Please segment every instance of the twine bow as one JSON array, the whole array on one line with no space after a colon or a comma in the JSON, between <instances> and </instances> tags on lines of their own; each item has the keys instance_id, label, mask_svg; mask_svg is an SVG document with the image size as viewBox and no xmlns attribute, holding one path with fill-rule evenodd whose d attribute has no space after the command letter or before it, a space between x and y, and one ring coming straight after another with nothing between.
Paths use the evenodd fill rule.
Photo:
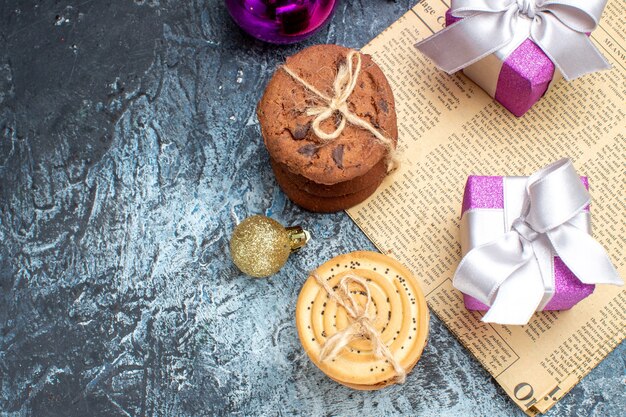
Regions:
<instances>
[{"instance_id":1,"label":"twine bow","mask_svg":"<svg viewBox=\"0 0 626 417\"><path fill-rule=\"evenodd\" d=\"M282 69L296 81L302 85L308 90L316 95L324 102L326 106L309 107L305 113L310 116L316 116L312 123L311 128L317 137L325 141L331 141L339 137L348 123L368 131L385 147L391 155L394 151L394 141L387 137L365 120L357 116L349 110L348 99L354 90L361 70L362 61L360 53L356 51L351 51L347 54L346 61L339 66L337 75L333 82L334 97L330 97L317 89L299 76L287 66L283 64ZM321 124L326 120L332 117L336 112L342 116L340 122L333 132L327 133L321 128Z\"/></svg>"},{"instance_id":2,"label":"twine bow","mask_svg":"<svg viewBox=\"0 0 626 417\"><path fill-rule=\"evenodd\" d=\"M452 0L450 10L453 16L463 19L418 43L416 47L436 64L441 69L450 74L469 66L494 52L504 50L512 52L524 41L529 38L544 51L566 80L571 80L588 73L610 68L610 65L586 35L596 29L607 0Z\"/></svg>"},{"instance_id":3,"label":"twine bow","mask_svg":"<svg viewBox=\"0 0 626 417\"><path fill-rule=\"evenodd\" d=\"M386 359L393 367L396 373L396 381L404 384L406 377L406 372L395 358L386 343L381 339L381 335L374 325L375 317L370 317L369 310L371 299L371 293L366 281L356 275L346 275L340 281L336 290L332 289L326 282L317 275L313 274L319 285L323 287L329 296L344 308L353 321L350 325L328 338L322 347L320 354L320 361L331 360L337 356L341 350L353 340L361 338L369 339L372 343L373 352L377 358ZM363 307L358 303L350 292L348 285L352 282L359 284L365 289L367 301Z\"/></svg>"}]
</instances>

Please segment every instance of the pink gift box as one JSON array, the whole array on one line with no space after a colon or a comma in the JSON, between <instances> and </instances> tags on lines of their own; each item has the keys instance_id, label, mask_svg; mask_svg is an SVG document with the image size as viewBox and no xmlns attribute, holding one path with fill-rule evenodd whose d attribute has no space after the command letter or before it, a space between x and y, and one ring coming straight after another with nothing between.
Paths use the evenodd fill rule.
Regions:
<instances>
[{"instance_id":1,"label":"pink gift box","mask_svg":"<svg viewBox=\"0 0 626 417\"><path fill-rule=\"evenodd\" d=\"M569 309L582 300L593 293L596 285L583 284L578 279L561 260L558 256L553 256L553 266L555 285L555 293L543 310L565 310ZM468 210L483 209L504 209L504 177L498 176L469 176L465 188L462 207L462 217ZM487 311L489 307L476 299L464 294L465 307L469 310ZM583 183L588 190L588 181L586 177L580 177ZM463 248L463 253L467 252L469 248ZM589 207L585 207L585 211L589 212ZM503 227L502 234L507 232ZM472 233L471 228L468 233Z\"/></svg>"},{"instance_id":2,"label":"pink gift box","mask_svg":"<svg viewBox=\"0 0 626 417\"><path fill-rule=\"evenodd\" d=\"M553 63L537 45L531 39L527 39L513 51L503 63L498 79L494 98L518 118L526 112L544 95L553 79L555 67ZM451 16L450 9L446 14L446 25L448 26L461 19Z\"/></svg>"}]
</instances>

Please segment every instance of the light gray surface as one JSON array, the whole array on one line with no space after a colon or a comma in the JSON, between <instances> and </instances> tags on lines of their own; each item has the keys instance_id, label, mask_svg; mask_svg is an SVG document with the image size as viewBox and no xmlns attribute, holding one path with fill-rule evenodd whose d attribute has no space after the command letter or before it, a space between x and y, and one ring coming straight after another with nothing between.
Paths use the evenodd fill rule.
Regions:
<instances>
[{"instance_id":1,"label":"light gray surface","mask_svg":"<svg viewBox=\"0 0 626 417\"><path fill-rule=\"evenodd\" d=\"M272 71L287 56L312 43L338 43L358 49L412 6L413 1L342 1L331 24L307 42L289 47L270 46L247 37L233 25L220 1L117 1L5 1L0 3L0 377L0 412L7 416L169 416L222 414L259 415L309 414L320 415L520 416L524 415L434 316L426 353L405 384L376 392L356 392L333 383L311 364L300 348L294 324L295 300L308 271L338 253L374 247L345 214L315 215L303 211L288 202L273 180L255 116L255 106ZM265 213L286 224L301 224L311 231L315 239L276 275L268 280L253 280L237 272L228 256L228 238L236 222L255 213ZM548 414L552 416L619 416L625 408L623 343Z\"/></svg>"}]
</instances>

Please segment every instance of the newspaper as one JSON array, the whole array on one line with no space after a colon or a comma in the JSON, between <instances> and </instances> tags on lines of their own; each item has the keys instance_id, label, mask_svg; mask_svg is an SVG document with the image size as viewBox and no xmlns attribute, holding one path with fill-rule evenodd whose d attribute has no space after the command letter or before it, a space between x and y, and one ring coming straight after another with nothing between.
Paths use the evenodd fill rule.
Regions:
<instances>
[{"instance_id":1,"label":"newspaper","mask_svg":"<svg viewBox=\"0 0 626 417\"><path fill-rule=\"evenodd\" d=\"M395 94L400 136L399 144L404 160L400 170L388 177L373 197L347 212L379 249L403 262L420 280L432 310L493 376L515 403L531 416L547 411L624 339L626 330L626 290L612 286L598 286L594 293L569 311L536 313L526 326L504 326L481 323L481 313L466 311L461 293L453 288L451 279L460 260L459 221L464 184L468 175L528 175L549 163L566 156L572 158L579 173L589 177L592 200L593 236L607 249L621 276L626 276L626 78L625 26L623 0L609 0L599 27L590 37L613 65L611 70L585 76L570 83L560 81L523 118L516 118L460 73L450 76L440 71L414 48L415 43L444 27L444 14L450 3L446 0L425 0L418 4L363 48L383 69L389 79Z\"/></svg>"}]
</instances>

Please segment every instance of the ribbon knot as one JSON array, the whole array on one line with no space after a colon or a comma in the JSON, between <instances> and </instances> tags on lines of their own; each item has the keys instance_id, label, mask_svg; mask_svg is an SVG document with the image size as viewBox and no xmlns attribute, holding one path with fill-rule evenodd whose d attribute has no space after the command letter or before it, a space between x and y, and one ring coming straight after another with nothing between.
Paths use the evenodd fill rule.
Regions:
<instances>
[{"instance_id":1,"label":"ribbon knot","mask_svg":"<svg viewBox=\"0 0 626 417\"><path fill-rule=\"evenodd\" d=\"M533 0L517 0L517 4L519 9L521 13L527 16L531 19L534 19L535 15L535 1Z\"/></svg>"},{"instance_id":2,"label":"ribbon knot","mask_svg":"<svg viewBox=\"0 0 626 417\"><path fill-rule=\"evenodd\" d=\"M535 241L539 237L539 233L534 230L524 219L520 217L514 221L511 227L513 231L514 230L525 240L529 242Z\"/></svg>"},{"instance_id":3,"label":"ribbon knot","mask_svg":"<svg viewBox=\"0 0 626 417\"><path fill-rule=\"evenodd\" d=\"M453 16L463 19L418 43L416 47L440 68L450 74L467 67L496 51L505 50L511 53L524 41L529 38L544 51L566 80L571 80L588 73L610 68L608 62L589 39L587 33L596 29L607 0L451 0L450 10ZM519 19L520 15L526 16L531 19Z\"/></svg>"},{"instance_id":4,"label":"ribbon knot","mask_svg":"<svg viewBox=\"0 0 626 417\"><path fill-rule=\"evenodd\" d=\"M365 280L355 275L347 275L342 278L335 290L330 287L327 282L314 273L314 278L330 297L345 309L348 315L352 319L352 323L326 340L320 352L320 360L324 361L334 359L343 348L356 338L364 338L372 341L372 349L376 357L388 360L396 373L396 380L399 384L406 380L406 372L398 362L385 342L381 339L381 335L374 325L375 318L370 315L369 308L372 301L370 289ZM365 290L366 302L364 306L360 305L348 288L350 283L357 283Z\"/></svg>"},{"instance_id":5,"label":"ribbon knot","mask_svg":"<svg viewBox=\"0 0 626 417\"><path fill-rule=\"evenodd\" d=\"M452 284L461 291L490 306L482 321L503 324L526 324L534 312L548 301L555 283L552 268L541 268L546 261L551 265L554 254L558 256L580 282L587 284L603 284L624 285L603 247L589 235L575 225L575 218L589 203L590 197L569 159L562 159L531 175L527 181L521 216L513 222L511 230L495 240L476 247L469 251L459 264Z\"/></svg>"},{"instance_id":6,"label":"ribbon knot","mask_svg":"<svg viewBox=\"0 0 626 417\"><path fill-rule=\"evenodd\" d=\"M302 85L324 102L325 106L309 107L305 113L310 116L316 116L312 123L311 128L317 137L324 141L332 141L339 137L348 123L365 130L372 134L386 149L390 158L388 170L391 171L397 167L398 163L393 156L395 149L395 142L386 136L368 122L349 111L348 100L356 87L362 64L361 54L357 51L350 51L346 57L346 61L339 66L337 75L333 82L333 90L334 96L330 97L313 86L299 76L287 66L283 64L282 68L289 76ZM338 112L340 116L340 121L333 131L328 133L321 128L321 124L326 120L333 117Z\"/></svg>"}]
</instances>

